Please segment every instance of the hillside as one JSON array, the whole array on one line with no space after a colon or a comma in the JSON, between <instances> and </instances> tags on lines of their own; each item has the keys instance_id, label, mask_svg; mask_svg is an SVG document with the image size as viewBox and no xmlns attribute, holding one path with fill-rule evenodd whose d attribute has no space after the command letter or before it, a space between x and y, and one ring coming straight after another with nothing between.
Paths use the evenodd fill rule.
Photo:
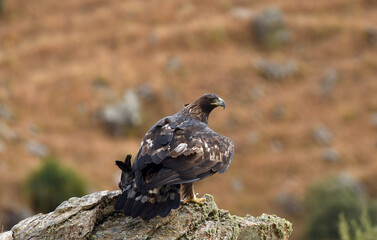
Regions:
<instances>
[{"instance_id":1,"label":"hillside","mask_svg":"<svg viewBox=\"0 0 377 240\"><path fill-rule=\"evenodd\" d=\"M94 190L116 190L119 173L113 160L122 159L129 153L136 155L142 136L159 118L176 113L185 104L208 92L218 93L227 103L226 110L215 110L211 116L209 125L216 131L235 140L236 151L230 169L223 175L216 175L197 184L196 190L201 195L211 192L219 206L239 215L248 213L256 216L264 212L284 217L293 222L295 229L293 238L300 234L300 224L303 210L300 201L305 190L312 181L332 173L346 171L364 180L371 194L377 195L377 185L373 184L377 167L377 80L377 62L376 3L370 0L302 1L210 1L184 0L148 1L72 1L56 2L44 0L26 1L5 1L4 13L0 17L0 130L0 208L19 208L27 204L23 191L23 182L30 173L40 165L40 155L54 154L89 180ZM141 103L141 125L127 130L125 136L114 137L106 132L96 116L99 109L122 98L125 90L147 92ZM290 37L285 43L266 47L259 43L251 21L270 6L277 6L283 14ZM276 76L268 71L280 64L292 72Z\"/></svg>"}]
</instances>

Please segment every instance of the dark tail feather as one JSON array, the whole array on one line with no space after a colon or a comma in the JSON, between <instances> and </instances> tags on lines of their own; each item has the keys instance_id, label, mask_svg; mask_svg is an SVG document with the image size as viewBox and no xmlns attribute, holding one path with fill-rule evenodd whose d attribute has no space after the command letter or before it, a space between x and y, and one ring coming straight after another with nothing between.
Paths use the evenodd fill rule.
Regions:
<instances>
[{"instance_id":1,"label":"dark tail feather","mask_svg":"<svg viewBox=\"0 0 377 240\"><path fill-rule=\"evenodd\" d=\"M150 211L153 209L154 206L155 205L149 202L148 202L146 203L145 204L143 209L144 210L140 212L139 216L140 218L145 220L147 217Z\"/></svg>"},{"instance_id":2,"label":"dark tail feather","mask_svg":"<svg viewBox=\"0 0 377 240\"><path fill-rule=\"evenodd\" d=\"M174 189L169 189L168 193L168 197L163 207L159 213L159 214L161 217L165 217L170 213L171 209L175 209L179 207L180 205L180 189L179 187L178 192L173 188ZM180 186L179 184L178 186Z\"/></svg>"},{"instance_id":3,"label":"dark tail feather","mask_svg":"<svg viewBox=\"0 0 377 240\"><path fill-rule=\"evenodd\" d=\"M127 192L123 192L122 194L114 205L114 209L117 210L121 210L125 204L127 199Z\"/></svg>"},{"instance_id":4,"label":"dark tail feather","mask_svg":"<svg viewBox=\"0 0 377 240\"><path fill-rule=\"evenodd\" d=\"M157 202L154 206L152 210L148 213L147 217L144 219L142 220L148 220L152 219L158 215L160 211L163 206L163 203L159 202Z\"/></svg>"},{"instance_id":5,"label":"dark tail feather","mask_svg":"<svg viewBox=\"0 0 377 240\"><path fill-rule=\"evenodd\" d=\"M123 171L126 172L130 172L131 170L131 159L132 155L130 154L128 154L125 159L124 162L120 161L116 161L116 165Z\"/></svg>"},{"instance_id":6,"label":"dark tail feather","mask_svg":"<svg viewBox=\"0 0 377 240\"><path fill-rule=\"evenodd\" d=\"M159 187L155 189L150 190L146 193L142 194L137 188L136 190L136 185L132 182L125 190L115 204L114 207L117 210L121 210L127 216L131 216L134 218L139 217L144 220L149 220L159 215L162 217L166 217L172 209L178 208L180 204L180 185L170 185L172 186L164 185Z\"/></svg>"},{"instance_id":7,"label":"dark tail feather","mask_svg":"<svg viewBox=\"0 0 377 240\"><path fill-rule=\"evenodd\" d=\"M135 174L131 167L131 155L128 155L124 161L116 161L116 165L122 170L121 180L118 185L122 191L121 195L114 206L114 210L121 210L127 216L131 216L134 218L139 217L144 220L148 220L157 216L166 217L172 209L177 209L180 205L180 184L172 185L164 185L156 187L152 189L138 189L141 185L136 183Z\"/></svg>"},{"instance_id":8,"label":"dark tail feather","mask_svg":"<svg viewBox=\"0 0 377 240\"><path fill-rule=\"evenodd\" d=\"M131 216L134 218L138 217L142 211L143 209L143 203L140 201L135 201L132 207L131 212Z\"/></svg>"},{"instance_id":9,"label":"dark tail feather","mask_svg":"<svg viewBox=\"0 0 377 240\"><path fill-rule=\"evenodd\" d=\"M132 181L135 177L135 174L131 167L131 157L133 157L129 154L130 155L127 155L124 161L125 162L119 161L117 161L115 162L118 167L122 170L121 179L121 180L118 185L120 189L124 192L126 188L130 185Z\"/></svg>"}]
</instances>

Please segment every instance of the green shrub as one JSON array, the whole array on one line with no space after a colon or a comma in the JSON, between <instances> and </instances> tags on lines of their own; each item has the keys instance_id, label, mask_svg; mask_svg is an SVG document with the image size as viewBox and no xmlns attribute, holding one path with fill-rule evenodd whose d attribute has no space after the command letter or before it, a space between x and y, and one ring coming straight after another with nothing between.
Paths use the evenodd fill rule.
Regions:
<instances>
[{"instance_id":1,"label":"green shrub","mask_svg":"<svg viewBox=\"0 0 377 240\"><path fill-rule=\"evenodd\" d=\"M368 210L369 218L371 221L373 223L377 225L377 200L374 200L370 202L368 206Z\"/></svg>"},{"instance_id":2,"label":"green shrub","mask_svg":"<svg viewBox=\"0 0 377 240\"><path fill-rule=\"evenodd\" d=\"M84 196L87 192L87 186L84 180L80 177L72 170L62 166L56 158L52 157L43 158L43 164L38 170L31 174L26 183L27 192L29 196L32 206L35 211L44 213L52 211L62 202L73 196Z\"/></svg>"},{"instance_id":3,"label":"green shrub","mask_svg":"<svg viewBox=\"0 0 377 240\"><path fill-rule=\"evenodd\" d=\"M340 237L341 240L375 240L377 235L377 225L373 226L372 227L372 222L368 215L368 212L364 209L361 216L359 220L359 224L357 224L354 220L348 221L347 220L343 213L339 216L339 220L338 229ZM351 230L350 223L351 225L353 230L353 234L351 233L350 228Z\"/></svg>"},{"instance_id":4,"label":"green shrub","mask_svg":"<svg viewBox=\"0 0 377 240\"><path fill-rule=\"evenodd\" d=\"M363 208L365 206L364 195L360 185L352 178L346 175L339 175L341 176L332 177L323 181L314 184L309 190L306 196L305 201L307 209L307 233L308 239L315 240L332 240L339 239L338 224L339 216L342 212L345 218L350 219L359 219Z\"/></svg>"}]
</instances>

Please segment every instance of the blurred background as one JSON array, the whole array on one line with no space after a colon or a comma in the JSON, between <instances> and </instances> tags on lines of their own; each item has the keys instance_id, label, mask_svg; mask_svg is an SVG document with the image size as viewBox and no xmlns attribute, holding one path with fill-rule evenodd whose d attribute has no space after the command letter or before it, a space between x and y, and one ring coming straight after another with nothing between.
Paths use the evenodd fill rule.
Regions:
<instances>
[{"instance_id":1,"label":"blurred background","mask_svg":"<svg viewBox=\"0 0 377 240\"><path fill-rule=\"evenodd\" d=\"M377 38L377 2L373 0L262 1L228 0L170 0L158 1L112 0L50 1L0 0L0 230L6 230L23 218L39 212L50 212L62 201L70 197L103 190L116 190L120 173L113 161L123 159L129 153L135 156L144 133L158 120L179 111L185 103L192 102L204 93L218 93L227 103L226 110L216 109L211 115L209 124L212 129L232 139L235 144L235 155L228 171L197 183L195 188L199 195L212 194L220 208L228 209L232 214L257 216L263 213L275 214L293 222L294 232L291 239L346 239L348 233L353 239L358 232L376 231L377 214Z\"/></svg>"}]
</instances>

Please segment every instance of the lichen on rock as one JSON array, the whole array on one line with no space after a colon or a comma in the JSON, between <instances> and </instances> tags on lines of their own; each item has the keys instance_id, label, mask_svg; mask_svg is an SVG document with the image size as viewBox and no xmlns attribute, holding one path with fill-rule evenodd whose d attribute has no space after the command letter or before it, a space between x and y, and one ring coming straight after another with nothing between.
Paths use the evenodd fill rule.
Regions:
<instances>
[{"instance_id":1,"label":"lichen on rock","mask_svg":"<svg viewBox=\"0 0 377 240\"><path fill-rule=\"evenodd\" d=\"M0 240L23 239L237 239L241 240L246 239L257 240L261 239L268 240L284 240L288 239L292 231L291 223L276 216L263 214L259 217L246 216L242 217L232 215L226 210L219 209L210 194L204 196L207 200L204 206L193 204L182 205L179 209L173 211L165 218L157 217L148 221L144 221L138 218L134 219L125 216L120 212L113 210L113 205L121 191L101 191L79 198L72 198L64 202L53 212L46 214L38 214L22 221L13 227L10 231L0 234Z\"/></svg>"}]
</instances>

